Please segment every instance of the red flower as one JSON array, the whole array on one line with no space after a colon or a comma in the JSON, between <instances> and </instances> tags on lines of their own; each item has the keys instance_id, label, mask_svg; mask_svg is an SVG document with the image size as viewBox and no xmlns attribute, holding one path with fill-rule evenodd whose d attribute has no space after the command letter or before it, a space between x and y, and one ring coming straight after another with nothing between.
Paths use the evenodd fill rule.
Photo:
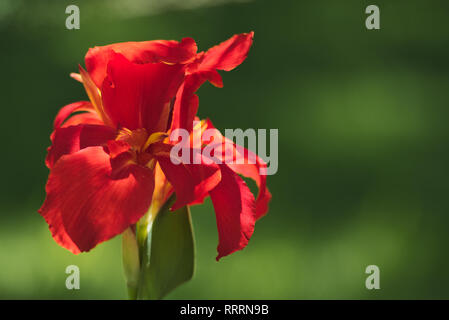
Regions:
<instances>
[{"instance_id":1,"label":"red flower","mask_svg":"<svg viewBox=\"0 0 449 320\"><path fill-rule=\"evenodd\" d=\"M267 165L257 157L257 164L238 164L231 165L211 163L199 158L199 164L173 164L170 159L170 151L173 145L166 136L174 129L183 128L193 132L192 124L198 107L198 98L194 92L207 80L217 86L222 87L222 80L217 70L232 70L245 59L252 43L253 33L235 36L206 52L197 53L197 47L193 39L187 38L180 42L170 41L127 42L89 49L85 59L87 71L80 66L80 73L72 76L83 83L90 100L70 104L62 108L56 116L46 163L50 171L46 187L47 197L39 212L46 220L56 242L74 253L90 250L98 244L119 234L139 220L148 210L150 205L161 205L174 191L177 200L171 209L202 202L209 194L215 208L219 235L218 258L245 247L253 232L255 220L265 214L271 197L266 186L266 176L259 174L259 169ZM259 187L259 194L256 201L239 174L254 179ZM198 130L212 127L211 121L204 122Z\"/></svg>"}]
</instances>

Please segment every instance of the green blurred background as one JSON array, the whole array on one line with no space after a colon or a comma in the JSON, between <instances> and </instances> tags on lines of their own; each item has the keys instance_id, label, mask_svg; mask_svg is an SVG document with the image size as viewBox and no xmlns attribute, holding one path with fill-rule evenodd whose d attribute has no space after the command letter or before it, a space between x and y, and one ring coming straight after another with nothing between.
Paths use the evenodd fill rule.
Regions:
<instances>
[{"instance_id":1,"label":"green blurred background","mask_svg":"<svg viewBox=\"0 0 449 320\"><path fill-rule=\"evenodd\" d=\"M85 299L126 299L126 290L122 273L120 237L100 245L91 252L75 256L57 245L51 237L46 224L37 212L45 197L44 187L48 173L44 161L53 119L58 109L71 102L86 99L82 86L67 76L76 69L90 46L135 40L196 38L201 51L240 32L255 31L255 42L248 58L237 70L223 74L225 88L217 89L208 84L200 88L200 117L210 117L218 128L279 128L279 172L268 180L273 197L269 214L257 223L254 235L246 249L216 262L217 231L210 201L192 208L198 253L195 278L168 296L177 299L310 299L449 298L449 235L447 231L449 220L449 125L449 1L358 1L354 0L282 1L145 0L34 1L0 0L1 134L2 140L0 206L0 298ZM381 8L381 30L369 31L365 29L365 7L373 2ZM65 267L71 264L79 265L81 272L81 290L70 291L65 288ZM81 12L81 30L66 30L65 7L77 3ZM372 264L380 266L380 290L366 290L365 285L365 267Z\"/></svg>"}]
</instances>

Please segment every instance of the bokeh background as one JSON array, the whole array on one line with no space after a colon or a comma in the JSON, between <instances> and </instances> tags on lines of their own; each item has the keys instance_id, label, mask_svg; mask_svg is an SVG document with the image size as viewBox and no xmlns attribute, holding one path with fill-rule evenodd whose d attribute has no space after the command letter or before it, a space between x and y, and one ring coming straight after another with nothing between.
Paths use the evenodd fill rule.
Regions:
<instances>
[{"instance_id":1,"label":"bokeh background","mask_svg":"<svg viewBox=\"0 0 449 320\"><path fill-rule=\"evenodd\" d=\"M75 256L55 244L44 221L37 212L45 197L44 187L48 173L44 161L53 119L58 109L71 102L86 99L82 86L70 78L89 47L123 41L194 37L202 51L238 33L255 30L255 42L248 58L237 70L223 74L225 87L219 90L206 83L199 91L201 117L210 117L218 128L279 128L279 172L268 179L273 198L269 214L257 223L255 233L246 249L216 262L217 231L210 201L192 208L198 253L195 278L167 296L174 299L360 299L449 298L449 187L449 1L374 1L381 9L381 30L369 31L365 28L365 7L373 2L350 0L286 1L148 0L30 1L0 0L1 179L0 188L0 299L121 299L127 296L122 272L120 237L100 245L91 252ZM65 267L71 264L79 265L81 272L81 290L70 291L65 288ZM365 267L372 264L380 266L380 290L366 290L365 285ZM79 5L81 13L81 30L67 30L65 8L71 4Z\"/></svg>"}]
</instances>

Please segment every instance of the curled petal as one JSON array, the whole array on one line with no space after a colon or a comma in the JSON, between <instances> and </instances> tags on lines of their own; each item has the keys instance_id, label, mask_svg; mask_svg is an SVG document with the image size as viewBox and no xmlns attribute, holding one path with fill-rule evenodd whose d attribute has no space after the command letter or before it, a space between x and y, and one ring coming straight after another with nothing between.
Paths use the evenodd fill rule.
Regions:
<instances>
[{"instance_id":1,"label":"curled petal","mask_svg":"<svg viewBox=\"0 0 449 320\"><path fill-rule=\"evenodd\" d=\"M99 125L83 124L79 125L55 129L52 141L52 145L49 147L46 162L47 167L52 168L54 164L58 161L58 159L64 155L74 153L82 149L92 146L106 146L107 141L115 138L115 130L107 126Z\"/></svg>"},{"instance_id":2,"label":"curled petal","mask_svg":"<svg viewBox=\"0 0 449 320\"><path fill-rule=\"evenodd\" d=\"M253 233L256 219L254 196L241 178L225 165L220 165L222 179L214 189L210 191L210 196L215 210L219 240L217 261L222 257L244 248L248 243Z\"/></svg>"},{"instance_id":3,"label":"curled petal","mask_svg":"<svg viewBox=\"0 0 449 320\"><path fill-rule=\"evenodd\" d=\"M174 188L176 195L176 201L171 210L176 210L188 204L194 204L201 203L211 190L217 186L221 178L221 173L218 165L214 163L208 164L202 161L202 157L198 152L193 152L194 159L194 163L188 164L178 163L180 164L174 164L170 158L169 151L160 152L156 152L155 155L161 168L167 179Z\"/></svg>"},{"instance_id":4,"label":"curled petal","mask_svg":"<svg viewBox=\"0 0 449 320\"><path fill-rule=\"evenodd\" d=\"M126 169L126 174L122 171L119 177L111 177L112 170L110 158L102 147L88 147L78 152L62 157L52 169L46 186L47 198L39 211L48 223L54 239L62 246L75 253L88 251L98 244L111 238L121 233L131 225L135 223L145 214L150 204L154 186L154 177L151 170L137 165L129 165Z\"/></svg>"},{"instance_id":5,"label":"curled petal","mask_svg":"<svg viewBox=\"0 0 449 320\"><path fill-rule=\"evenodd\" d=\"M236 144L232 141L225 137L215 128L210 120L207 120L207 124L206 129L211 129L213 134L210 138L210 140L205 142L207 144L212 143L217 146L219 145L222 153L214 153L214 156L222 163L226 163L229 168L235 172L253 180L254 180L258 188L258 193L255 205L256 218L259 219L267 213L268 209L268 205L272 197L270 192L267 187L267 178L266 171L267 165L262 158L250 150ZM229 154L232 156L230 160Z\"/></svg>"},{"instance_id":6,"label":"curled petal","mask_svg":"<svg viewBox=\"0 0 449 320\"><path fill-rule=\"evenodd\" d=\"M266 182L267 178L266 171L267 165L261 158L251 151L242 147L238 147L232 142L225 138L230 143L226 145L232 146L233 150L237 155L237 159L242 159L241 163L232 163L228 165L233 171L255 181L259 191L256 199L255 206L256 218L259 219L267 213L268 209L268 205L271 200L272 195L268 189ZM256 162L252 162L254 158Z\"/></svg>"},{"instance_id":7,"label":"curled petal","mask_svg":"<svg viewBox=\"0 0 449 320\"><path fill-rule=\"evenodd\" d=\"M229 167L235 172L249 178L253 179L256 183L259 190L255 204L255 208L256 218L258 219L265 215L268 211L268 206L272 196L266 185L266 176L260 173L261 168L266 168L266 164L257 156L257 164L230 164Z\"/></svg>"},{"instance_id":8,"label":"curled petal","mask_svg":"<svg viewBox=\"0 0 449 320\"><path fill-rule=\"evenodd\" d=\"M213 47L206 52L203 59L198 68L200 70L210 70L215 69L229 71L241 64L246 58L253 41L254 32L250 32L236 35L214 47Z\"/></svg>"},{"instance_id":9,"label":"curled petal","mask_svg":"<svg viewBox=\"0 0 449 320\"><path fill-rule=\"evenodd\" d=\"M218 87L222 87L223 83L220 75L214 70L206 71L197 72L187 75L184 82L177 93L173 112L171 128L173 130L179 128L183 128L190 132L192 129L193 121L198 109L199 101L198 97L195 93L205 81L209 80L213 84Z\"/></svg>"},{"instance_id":10,"label":"curled petal","mask_svg":"<svg viewBox=\"0 0 449 320\"><path fill-rule=\"evenodd\" d=\"M160 120L164 112L164 107L168 107L170 100L174 97L179 86L184 78L184 66L179 64L173 65L162 63L136 64L129 61L123 56L119 54L115 54L114 58L108 63L108 75L102 86L102 93L103 105L106 112L115 126L120 126L125 127L131 130L145 128L150 133L157 131L165 131L167 124L161 124Z\"/></svg>"},{"instance_id":11,"label":"curled petal","mask_svg":"<svg viewBox=\"0 0 449 320\"><path fill-rule=\"evenodd\" d=\"M198 109L198 97L194 94L204 82L208 80L216 87L222 87L223 83L220 74L215 70L221 70L230 71L242 63L246 58L253 41L254 32L236 35L216 46L210 49L205 53L203 52L197 55L195 61L191 62L188 67L188 73L184 83L180 88L176 96L171 127L172 129L183 128L189 131L192 131L192 123L195 115Z\"/></svg>"},{"instance_id":12,"label":"curled petal","mask_svg":"<svg viewBox=\"0 0 449 320\"><path fill-rule=\"evenodd\" d=\"M100 118L96 112L84 112L77 114L73 115L68 119L61 125L61 128L83 124L87 124L104 125L103 121Z\"/></svg>"},{"instance_id":13,"label":"curled petal","mask_svg":"<svg viewBox=\"0 0 449 320\"><path fill-rule=\"evenodd\" d=\"M128 60L138 64L163 62L169 64L185 64L194 58L197 51L197 47L195 41L191 38L184 38L181 42L161 40L138 42L128 42L113 44L105 46L90 48L85 58L86 67L91 77L98 87L100 88L106 75L107 65L114 55L114 53L120 53Z\"/></svg>"},{"instance_id":14,"label":"curled petal","mask_svg":"<svg viewBox=\"0 0 449 320\"><path fill-rule=\"evenodd\" d=\"M81 101L73 103L72 103L61 108L57 114L56 116L53 124L55 129L59 128L70 115L75 112L80 111L94 111L92 104L88 101Z\"/></svg>"}]
</instances>

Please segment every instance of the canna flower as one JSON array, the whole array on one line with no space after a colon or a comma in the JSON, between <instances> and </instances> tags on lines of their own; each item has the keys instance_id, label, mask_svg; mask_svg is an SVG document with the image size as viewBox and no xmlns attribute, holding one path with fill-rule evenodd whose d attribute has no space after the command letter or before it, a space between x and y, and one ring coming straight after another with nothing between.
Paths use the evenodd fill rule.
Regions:
<instances>
[{"instance_id":1,"label":"canna flower","mask_svg":"<svg viewBox=\"0 0 449 320\"><path fill-rule=\"evenodd\" d=\"M85 56L86 71L81 65L78 73L71 76L83 84L89 100L70 104L62 108L56 116L46 159L46 164L50 171L46 187L46 198L39 212L47 222L53 237L58 244L76 254L90 250L100 243L109 240L137 223L151 208L156 211L174 194L176 200L170 209L175 210L184 206L202 203L210 195L215 210L219 239L217 260L246 246L253 232L255 221L266 213L271 196L266 185L266 176L259 173L266 165L258 156L255 164L219 164L209 161L200 153L193 153L200 158L197 162L176 164L171 161L170 152L175 143L168 138L174 129L185 129L193 135L214 127L209 120L200 122L201 126L193 127L199 103L196 91L206 80L220 88L223 84L218 70L230 71L245 60L253 39L253 32L237 35L205 52L198 52L194 39L186 38L180 42L163 40L119 43L90 49ZM254 180L259 189L256 199L239 174ZM225 140L217 130L214 142ZM226 146L237 153L237 146L231 143ZM198 148L204 148L211 140ZM242 158L251 152L246 150Z\"/></svg>"}]
</instances>

